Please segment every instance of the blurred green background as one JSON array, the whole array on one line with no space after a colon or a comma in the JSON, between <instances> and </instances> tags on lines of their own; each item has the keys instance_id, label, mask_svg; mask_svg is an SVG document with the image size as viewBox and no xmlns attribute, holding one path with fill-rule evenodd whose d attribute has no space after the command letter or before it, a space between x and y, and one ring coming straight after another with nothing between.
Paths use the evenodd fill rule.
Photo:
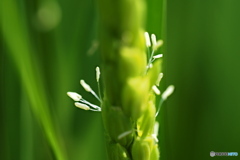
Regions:
<instances>
[{"instance_id":1,"label":"blurred green background","mask_svg":"<svg viewBox=\"0 0 240 160\"><path fill-rule=\"evenodd\" d=\"M95 80L95 67L101 63L97 46L98 18L96 0L69 0L0 0L0 7L1 21L0 58L0 159L7 160L40 160L44 159L51 160L57 159L82 160L106 160L103 128L100 114L81 110L74 107L73 102L66 95L66 91L75 91L82 94L89 102L98 103L95 99L83 90L79 84L79 79L85 79L96 91L97 87ZM240 36L240 10L240 1L234 0L214 0L210 1L204 0L184 0L180 1L174 0L147 0L148 8L146 26L148 32L156 34L158 38L164 38L165 46L162 51L164 55L164 78L162 89L170 84L174 84L176 88L175 92L164 105L158 118L161 123L159 133L161 152L161 160L203 160L212 159L209 155L209 151L222 152L240 152L240 103L239 99L240 93L240 54L239 50ZM239 157L213 157L217 159L239 159Z\"/></svg>"}]
</instances>

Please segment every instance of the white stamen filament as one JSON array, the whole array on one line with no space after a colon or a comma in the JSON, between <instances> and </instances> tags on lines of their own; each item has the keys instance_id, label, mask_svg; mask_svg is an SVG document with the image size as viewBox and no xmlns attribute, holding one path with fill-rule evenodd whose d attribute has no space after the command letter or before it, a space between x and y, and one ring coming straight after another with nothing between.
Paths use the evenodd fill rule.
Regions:
<instances>
[{"instance_id":1,"label":"white stamen filament","mask_svg":"<svg viewBox=\"0 0 240 160\"><path fill-rule=\"evenodd\" d=\"M72 99L75 101L78 101L82 99L82 96L75 92L67 92L67 95Z\"/></svg>"},{"instance_id":2,"label":"white stamen filament","mask_svg":"<svg viewBox=\"0 0 240 160\"><path fill-rule=\"evenodd\" d=\"M100 110L102 109L98 106L87 101L88 100L81 99L81 102L86 104L95 109Z\"/></svg>"},{"instance_id":3,"label":"white stamen filament","mask_svg":"<svg viewBox=\"0 0 240 160\"><path fill-rule=\"evenodd\" d=\"M128 135L132 133L132 130L131 130L124 132L118 136L118 138L119 140Z\"/></svg>"},{"instance_id":4,"label":"white stamen filament","mask_svg":"<svg viewBox=\"0 0 240 160\"><path fill-rule=\"evenodd\" d=\"M167 86L169 87L164 91L162 95L162 99L165 101L173 92L174 90L174 86L173 85L169 85L171 86Z\"/></svg>"},{"instance_id":5,"label":"white stamen filament","mask_svg":"<svg viewBox=\"0 0 240 160\"><path fill-rule=\"evenodd\" d=\"M158 86L153 85L155 86L152 86L152 88L156 95L160 95L160 90L156 87Z\"/></svg>"}]
</instances>

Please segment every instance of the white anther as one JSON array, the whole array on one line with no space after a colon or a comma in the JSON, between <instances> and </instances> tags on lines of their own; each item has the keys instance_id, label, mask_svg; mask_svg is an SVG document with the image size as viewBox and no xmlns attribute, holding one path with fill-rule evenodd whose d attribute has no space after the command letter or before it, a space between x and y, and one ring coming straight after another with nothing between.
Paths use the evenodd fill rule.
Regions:
<instances>
[{"instance_id":1,"label":"white anther","mask_svg":"<svg viewBox=\"0 0 240 160\"><path fill-rule=\"evenodd\" d=\"M75 102L75 106L81 109L86 110L90 110L90 107L85 104L77 102Z\"/></svg>"},{"instance_id":2,"label":"white anther","mask_svg":"<svg viewBox=\"0 0 240 160\"><path fill-rule=\"evenodd\" d=\"M150 37L148 32L146 32L144 33L146 45L148 47L152 46L151 45Z\"/></svg>"},{"instance_id":3,"label":"white anther","mask_svg":"<svg viewBox=\"0 0 240 160\"><path fill-rule=\"evenodd\" d=\"M151 68L153 67L153 64L151 62L148 67Z\"/></svg>"},{"instance_id":4,"label":"white anther","mask_svg":"<svg viewBox=\"0 0 240 160\"><path fill-rule=\"evenodd\" d=\"M160 73L156 82L156 85L159 86L160 84L160 82L163 76L163 73Z\"/></svg>"},{"instance_id":5,"label":"white anther","mask_svg":"<svg viewBox=\"0 0 240 160\"><path fill-rule=\"evenodd\" d=\"M72 99L75 101L78 101L82 99L82 96L75 92L67 92L67 95Z\"/></svg>"},{"instance_id":6,"label":"white anther","mask_svg":"<svg viewBox=\"0 0 240 160\"><path fill-rule=\"evenodd\" d=\"M156 38L156 35L155 34L151 34L151 39L153 48L157 43Z\"/></svg>"},{"instance_id":7,"label":"white anther","mask_svg":"<svg viewBox=\"0 0 240 160\"><path fill-rule=\"evenodd\" d=\"M174 90L174 86L173 85L169 85L171 86L167 86L169 87L164 91L162 95L162 99L165 100L172 94Z\"/></svg>"},{"instance_id":8,"label":"white anther","mask_svg":"<svg viewBox=\"0 0 240 160\"><path fill-rule=\"evenodd\" d=\"M157 144L158 140L158 137L157 139L159 127L159 123L156 121L154 125L154 130L152 136L155 140Z\"/></svg>"},{"instance_id":9,"label":"white anther","mask_svg":"<svg viewBox=\"0 0 240 160\"><path fill-rule=\"evenodd\" d=\"M153 50L155 51L160 47L163 45L163 40L158 40L154 46L153 44Z\"/></svg>"},{"instance_id":10,"label":"white anther","mask_svg":"<svg viewBox=\"0 0 240 160\"><path fill-rule=\"evenodd\" d=\"M152 88L156 95L160 95L160 90L156 87L158 86L153 85L155 86L152 86Z\"/></svg>"},{"instance_id":11,"label":"white anther","mask_svg":"<svg viewBox=\"0 0 240 160\"><path fill-rule=\"evenodd\" d=\"M99 82L100 76L100 68L98 67L96 67L96 81Z\"/></svg>"},{"instance_id":12,"label":"white anther","mask_svg":"<svg viewBox=\"0 0 240 160\"><path fill-rule=\"evenodd\" d=\"M152 57L155 59L162 58L163 56L163 54L159 54Z\"/></svg>"},{"instance_id":13,"label":"white anther","mask_svg":"<svg viewBox=\"0 0 240 160\"><path fill-rule=\"evenodd\" d=\"M80 83L84 89L88 92L92 92L92 90L91 88L84 80L80 80Z\"/></svg>"}]
</instances>

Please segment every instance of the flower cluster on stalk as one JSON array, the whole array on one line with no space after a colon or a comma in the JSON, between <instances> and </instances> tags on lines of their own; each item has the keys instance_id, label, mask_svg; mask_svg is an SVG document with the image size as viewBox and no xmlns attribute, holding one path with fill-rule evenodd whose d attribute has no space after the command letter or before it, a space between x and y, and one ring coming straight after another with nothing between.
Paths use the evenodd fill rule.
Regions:
<instances>
[{"instance_id":1,"label":"flower cluster on stalk","mask_svg":"<svg viewBox=\"0 0 240 160\"><path fill-rule=\"evenodd\" d=\"M102 98L101 93L100 82L99 84L100 76L100 68L96 66L96 80L98 88L98 93L95 92L84 80L80 80L80 83L84 90L90 93L100 102L99 106L95 104L91 103L83 98L81 95L75 92L67 92L68 96L75 101L75 106L81 109L86 110L101 112ZM147 52L147 64L145 72L146 75L150 69L151 70L154 61L163 57L163 54L155 54L158 49L163 45L163 41L161 40L156 40L156 35L152 33L150 37L148 32L145 32L144 35L146 44ZM159 73L158 76L156 83L151 87L152 91L157 95L155 96L160 96L160 100L156 109L156 113L155 116L157 116L164 101L166 101L168 97L172 94L174 90L174 86L172 85L168 86L166 90L162 93L160 92L159 88L161 80L163 77L163 73ZM159 123L155 122L154 128L152 136L155 140L155 142L158 142L157 136L158 136ZM118 139L121 139L126 136L132 133L133 131L134 130L130 130L124 132L118 136Z\"/></svg>"},{"instance_id":2,"label":"flower cluster on stalk","mask_svg":"<svg viewBox=\"0 0 240 160\"><path fill-rule=\"evenodd\" d=\"M148 32L145 32L144 34L147 50L147 61L146 72L147 74L148 70L152 68L152 64L155 60L163 57L163 54L156 54L155 56L155 52L163 45L163 41L161 40L157 40L155 34L151 34L151 37ZM101 111L101 107L97 105L93 104L86 100L79 94L75 92L67 92L67 95L75 101L75 106L81 109L100 112ZM81 86L86 90L84 91L90 92L100 103L101 105L102 101L102 98L101 93L99 79L100 81L100 68L96 66L96 79L98 87L98 95L84 80L80 80L80 81ZM172 94L174 90L174 86L170 85L162 94L160 100L157 110L156 115L157 116L159 112L163 102ZM163 73L159 73L159 75L156 84L151 87L153 91L156 95L160 95L161 93L159 89L160 82L163 77Z\"/></svg>"},{"instance_id":3,"label":"flower cluster on stalk","mask_svg":"<svg viewBox=\"0 0 240 160\"><path fill-rule=\"evenodd\" d=\"M163 54L159 54L155 55L155 53L158 49L159 48L163 45L163 40L156 40L156 36L155 34L151 34L151 39L148 32L146 32L144 33L147 50L147 55L148 59L146 69L146 73L151 67L152 69L152 64L155 60L163 57ZM174 90L174 86L172 85L171 85L162 93L160 100L157 110L156 115L157 116L159 112L163 102L172 94ZM161 79L163 78L163 73L159 73L158 78L156 83L157 84L152 86L152 89L156 95L160 95L161 93L158 87L159 87Z\"/></svg>"},{"instance_id":4,"label":"flower cluster on stalk","mask_svg":"<svg viewBox=\"0 0 240 160\"><path fill-rule=\"evenodd\" d=\"M101 111L101 107L97 105L93 104L86 100L79 94L75 92L67 92L67 95L75 101L75 106L81 109L86 110L95 111L100 112ZM95 93L95 92L84 80L80 80L80 82L81 86L86 90L84 91L90 92L100 103L101 105L102 101L100 87L99 83L100 75L100 68L98 67L96 67L96 80L98 84L98 94Z\"/></svg>"}]
</instances>

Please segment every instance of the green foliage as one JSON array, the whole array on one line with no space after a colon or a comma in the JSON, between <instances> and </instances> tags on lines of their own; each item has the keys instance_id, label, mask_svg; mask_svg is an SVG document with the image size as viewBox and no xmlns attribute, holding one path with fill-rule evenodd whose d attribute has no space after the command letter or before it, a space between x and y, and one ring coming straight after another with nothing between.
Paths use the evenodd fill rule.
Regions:
<instances>
[{"instance_id":1,"label":"green foliage","mask_svg":"<svg viewBox=\"0 0 240 160\"><path fill-rule=\"evenodd\" d=\"M100 64L97 42L98 14L95 9L100 5L88 0L71 1L65 0L38 0L34 1L28 0L0 0L0 121L0 159L7 160L51 160L56 159L57 151L53 148L54 140L59 145L61 152L66 153L69 160L106 160L103 130L100 114L80 110L73 107L72 102L66 95L66 91L82 91L78 83L80 79L84 79L90 84L95 84L94 71L95 67ZM161 82L160 90L164 89L166 84L172 84L176 85L176 91L171 99L163 106L157 119L160 123L159 145L154 145L150 154L156 159L159 155L158 146L161 151L161 160L174 160L178 159L193 160L203 160L213 159L209 155L209 151L239 151L240 145L239 137L240 133L239 115L240 109L239 93L240 89L239 62L239 9L240 1L228 1L224 0L212 1L198 1L186 0L180 1L148 0L142 10L146 12L145 21L146 31L156 34L159 39L164 39L164 45L159 52L164 54L162 71L166 76ZM112 159L123 158L129 156L125 148L118 144L112 142L112 150L117 150L109 154ZM113 83L108 83L109 88L117 88L106 94L112 102L117 102L121 95L117 85ZM142 130L149 130L141 135L145 138L139 139L149 146L145 139L152 129L144 119L149 116L145 112L144 116L140 118ZM134 42L125 47L129 50L143 46L144 40L141 32ZM122 44L117 41L112 41L112 36L101 32L110 46L118 46ZM113 53L107 62L117 65L112 59L117 59L112 48L107 45L102 50ZM43 7L51 8L49 12L40 18L37 13ZM117 75L105 74L104 77L113 81L119 81ZM109 66L100 67L107 72L116 72L116 68ZM83 92L83 96L90 101L97 102L90 94ZM108 14L103 17L111 17L113 21L117 21L115 14ZM127 8L121 14L130 19ZM55 14L54 24L47 22ZM134 21L128 21L133 27L139 24ZM113 38L118 39L119 35L115 34L116 30L111 30L114 34ZM110 9L113 13L113 8L106 6L106 14ZM234 159L239 157L224 157L224 159ZM53 135L52 142L46 135ZM114 1L115 6L119 6L118 1ZM167 22L164 15L167 10ZM138 145L135 150L142 150ZM153 99L148 105L152 106ZM96 90L97 85L91 87ZM159 102L158 96L155 101ZM134 73L137 68L133 68ZM149 96L150 100L154 96Z\"/></svg>"},{"instance_id":2,"label":"green foliage","mask_svg":"<svg viewBox=\"0 0 240 160\"><path fill-rule=\"evenodd\" d=\"M14 1L10 0L11 1L2 1L1 10L1 15L3 35L6 40L6 42L9 47L11 51L9 52L14 59L22 79L23 85L26 90L28 96L31 104L31 108L37 118L42 125L43 129L57 159L62 160L66 159L59 140L54 129L52 120L49 111L49 104L48 104L43 85L41 79L41 75L39 75L38 64L31 59L31 54L33 51L29 43L30 39L27 35L27 32L22 21L20 21L21 17L18 14L19 11ZM13 30L15 30L15 35L13 35Z\"/></svg>"},{"instance_id":3,"label":"green foliage","mask_svg":"<svg viewBox=\"0 0 240 160\"><path fill-rule=\"evenodd\" d=\"M1 93L0 107L1 147L0 159L38 160L47 159L70 160L81 159L105 159L104 149L100 150L94 154L90 154L92 149L96 150L103 147L103 142L99 137L103 136L99 130L101 130L100 116L78 112L71 104L66 95L67 90L78 87L72 83L78 81L83 74L81 66L84 63L83 58L87 59L86 55L78 53L87 53L93 39L94 28L96 19L94 5L92 2L82 1L76 4L67 2L63 0L55 1L26 1L4 0L0 2L0 20L1 50L0 63L1 73L0 77ZM55 26L49 18L54 18L54 14L60 13L60 22L55 21ZM86 125L78 122L87 120L85 119L90 118L88 126L95 126L85 129L81 127ZM79 10L77 6L82 6L82 4L89 6ZM74 15L78 17L78 21L70 20ZM86 14L90 15L94 18L88 21ZM97 59L96 53L91 59ZM85 28L89 29L88 33L84 32ZM93 135L95 132L99 132L98 136ZM87 11L89 7L93 7L91 11ZM88 37L87 42L84 37ZM81 24L86 21L85 25ZM81 45L79 48L79 41Z\"/></svg>"}]
</instances>

